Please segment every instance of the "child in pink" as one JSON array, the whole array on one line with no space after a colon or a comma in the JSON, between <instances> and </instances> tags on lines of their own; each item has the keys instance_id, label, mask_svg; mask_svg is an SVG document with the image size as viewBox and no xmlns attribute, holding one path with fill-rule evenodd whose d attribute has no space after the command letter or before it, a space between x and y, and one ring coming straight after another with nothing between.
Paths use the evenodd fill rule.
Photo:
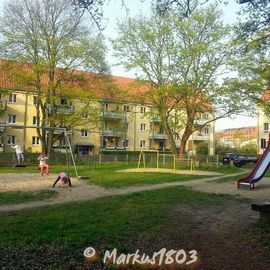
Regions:
<instances>
[{"instance_id":1,"label":"child in pink","mask_svg":"<svg viewBox=\"0 0 270 270\"><path fill-rule=\"evenodd\" d=\"M64 172L62 172L58 174L58 176L55 181L52 187L53 189L59 180L63 180L68 182L70 187L72 187L70 178L68 174Z\"/></svg>"},{"instance_id":2,"label":"child in pink","mask_svg":"<svg viewBox=\"0 0 270 270\"><path fill-rule=\"evenodd\" d=\"M46 162L46 160L49 158L47 157L43 154L41 154L38 158L39 162L39 166L41 170L41 174L43 177L44 173L44 169L46 169L46 175L49 175L49 166Z\"/></svg>"}]
</instances>

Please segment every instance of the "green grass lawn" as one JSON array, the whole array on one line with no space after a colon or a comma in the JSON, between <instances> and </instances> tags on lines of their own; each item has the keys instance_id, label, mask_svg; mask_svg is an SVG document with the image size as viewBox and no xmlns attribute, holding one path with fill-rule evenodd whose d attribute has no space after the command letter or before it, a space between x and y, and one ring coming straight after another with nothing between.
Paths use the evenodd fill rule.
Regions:
<instances>
[{"instance_id":1,"label":"green grass lawn","mask_svg":"<svg viewBox=\"0 0 270 270\"><path fill-rule=\"evenodd\" d=\"M56 196L57 192L53 190L40 190L42 191L30 192L14 191L0 192L0 205L11 204L15 204L32 201L36 201L48 199L53 197Z\"/></svg>"},{"instance_id":2,"label":"green grass lawn","mask_svg":"<svg viewBox=\"0 0 270 270\"><path fill-rule=\"evenodd\" d=\"M181 216L181 212L175 216L174 208L187 204L199 204L201 207L233 200L237 201L236 197L225 195L220 195L197 192L185 187L176 187L166 189L150 191L121 196L100 198L92 201L66 204L16 212L1 214L0 239L0 251L4 260L1 264L10 269L30 269L32 265L40 265L44 267L36 269L71 269L84 261L82 253L86 247L92 246L99 250L111 249L116 248L121 252L133 251L136 246L146 250L149 245L155 251L167 243L165 239L177 233L178 237L184 236L189 229L180 222L186 219L185 215ZM158 236L162 236L159 248L151 243ZM174 218L177 218L177 226L174 225ZM97 267L92 269L101 269Z\"/></svg>"},{"instance_id":3,"label":"green grass lawn","mask_svg":"<svg viewBox=\"0 0 270 270\"><path fill-rule=\"evenodd\" d=\"M100 168L96 170L89 173L90 178L89 182L98 185L108 188L121 188L134 185L155 184L170 182L183 181L206 178L208 176L194 175L185 175L165 173L157 173L153 172L149 173L135 172L120 172L116 167L111 170L107 168Z\"/></svg>"},{"instance_id":4,"label":"green grass lawn","mask_svg":"<svg viewBox=\"0 0 270 270\"><path fill-rule=\"evenodd\" d=\"M129 168L136 168L136 165L113 165L105 164L96 167L82 166L77 166L78 174L81 176L87 176L90 178L89 182L103 187L110 188L120 188L135 185L152 184L156 184L168 182L183 181L206 178L208 177L210 178L213 176L191 175L185 175L165 173L138 173L134 172L130 173L126 172L119 172L122 170ZM0 167L0 173L11 173L9 172L18 173L38 173L37 167L29 167L23 168L16 168ZM62 171L67 171L67 168L64 166L54 166L56 165L50 167L50 173L58 173ZM74 177L75 173L72 167L69 167L70 176ZM219 169L222 171L226 171L228 174L228 169Z\"/></svg>"}]
</instances>

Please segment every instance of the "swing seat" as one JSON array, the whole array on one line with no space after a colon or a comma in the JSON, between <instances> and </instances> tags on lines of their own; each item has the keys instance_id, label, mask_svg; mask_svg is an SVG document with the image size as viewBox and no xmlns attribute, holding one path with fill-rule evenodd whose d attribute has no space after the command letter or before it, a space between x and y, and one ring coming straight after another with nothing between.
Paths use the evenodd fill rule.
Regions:
<instances>
[{"instance_id":1,"label":"swing seat","mask_svg":"<svg viewBox=\"0 0 270 270\"><path fill-rule=\"evenodd\" d=\"M78 176L78 179L81 180L86 180L91 179L87 176Z\"/></svg>"}]
</instances>

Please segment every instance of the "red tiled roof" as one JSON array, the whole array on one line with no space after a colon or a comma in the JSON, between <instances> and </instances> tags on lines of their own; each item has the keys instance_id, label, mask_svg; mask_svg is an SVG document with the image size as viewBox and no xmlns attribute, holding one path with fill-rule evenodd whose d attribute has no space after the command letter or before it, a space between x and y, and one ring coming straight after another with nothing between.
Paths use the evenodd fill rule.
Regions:
<instances>
[{"instance_id":1,"label":"red tiled roof","mask_svg":"<svg viewBox=\"0 0 270 270\"><path fill-rule=\"evenodd\" d=\"M266 90L261 97L262 100L265 101L266 101L270 100L270 90Z\"/></svg>"},{"instance_id":2,"label":"red tiled roof","mask_svg":"<svg viewBox=\"0 0 270 270\"><path fill-rule=\"evenodd\" d=\"M121 101L135 102L145 104L152 104L155 99L153 94L150 90L151 86L149 82L136 80L137 79L117 76L102 75L79 70L71 70L67 71L57 67L55 76L61 76L62 81L60 91L58 89L58 93L64 92L67 96L69 94L72 96L89 96L99 99L107 99ZM35 80L35 75L31 65L20 62L0 60L0 89L8 90L35 91L37 90L33 82L32 86L30 82ZM41 77L41 90L48 90L48 74L44 75L46 71L44 66L43 74ZM213 109L213 106L207 102L207 99L203 94L199 97L195 97L193 103L198 104L199 98L204 99L205 105L205 109ZM173 100L168 100L168 102L176 102ZM190 101L192 103L192 97Z\"/></svg>"},{"instance_id":3,"label":"red tiled roof","mask_svg":"<svg viewBox=\"0 0 270 270\"><path fill-rule=\"evenodd\" d=\"M149 85L140 83L138 83L136 79L117 76L109 76L97 74L79 70L75 70L65 73L65 69L57 68L56 71L56 76L63 76L62 87L67 92L75 94L74 91L79 89L89 94L91 92L97 98L122 100L131 101L136 101L136 96L141 96L141 94L145 94L149 89ZM0 89L6 90L35 91L36 87L30 82L35 80L34 74L35 75L30 64L27 64L18 62L1 60L0 63ZM44 90L48 89L48 76L44 74L41 77L41 88ZM67 74L65 79L64 74Z\"/></svg>"}]
</instances>

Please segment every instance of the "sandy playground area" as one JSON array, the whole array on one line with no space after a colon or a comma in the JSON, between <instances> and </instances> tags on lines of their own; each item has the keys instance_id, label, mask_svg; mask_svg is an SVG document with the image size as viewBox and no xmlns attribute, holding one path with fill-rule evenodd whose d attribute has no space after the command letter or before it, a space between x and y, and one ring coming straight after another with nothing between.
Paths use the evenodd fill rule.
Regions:
<instances>
[{"instance_id":1,"label":"sandy playground area","mask_svg":"<svg viewBox=\"0 0 270 270\"><path fill-rule=\"evenodd\" d=\"M150 172L167 173L180 174L191 175L195 175L218 176L223 175L223 174L215 172L207 171L193 170L195 171L187 170L178 170L159 168L133 168L129 169L121 170L124 172Z\"/></svg>"}]
</instances>

